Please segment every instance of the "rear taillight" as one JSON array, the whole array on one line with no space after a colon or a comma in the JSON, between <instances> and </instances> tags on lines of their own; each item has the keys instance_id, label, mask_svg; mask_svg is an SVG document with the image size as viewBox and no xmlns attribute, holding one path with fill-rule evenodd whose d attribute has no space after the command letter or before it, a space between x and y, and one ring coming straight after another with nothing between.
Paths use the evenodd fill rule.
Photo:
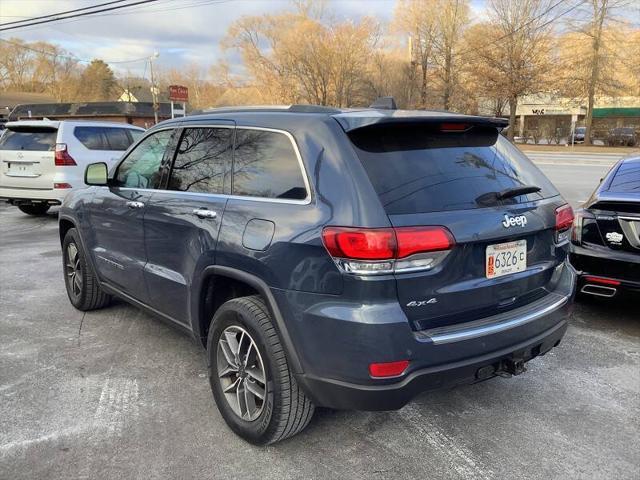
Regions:
<instances>
[{"instance_id":1,"label":"rear taillight","mask_svg":"<svg viewBox=\"0 0 640 480\"><path fill-rule=\"evenodd\" d=\"M57 143L55 147L55 166L75 166L77 165L74 159L69 154L67 149L67 145L63 143Z\"/></svg>"},{"instance_id":2,"label":"rear taillight","mask_svg":"<svg viewBox=\"0 0 640 480\"><path fill-rule=\"evenodd\" d=\"M572 208L568 203L562 206L555 209L555 221L556 239L556 243L562 243L568 240L568 232L572 225L574 221L574 214Z\"/></svg>"},{"instance_id":3,"label":"rear taillight","mask_svg":"<svg viewBox=\"0 0 640 480\"><path fill-rule=\"evenodd\" d=\"M578 211L575 215L572 228L571 235L571 239L572 243L579 245L582 241L582 237L583 221L584 216L582 212Z\"/></svg>"},{"instance_id":4,"label":"rear taillight","mask_svg":"<svg viewBox=\"0 0 640 480\"><path fill-rule=\"evenodd\" d=\"M445 227L437 226L381 228L375 229L347 227L326 227L322 234L324 245L340 269L346 272L360 275L427 270L432 268L443 259L455 244L453 236Z\"/></svg>"}]
</instances>

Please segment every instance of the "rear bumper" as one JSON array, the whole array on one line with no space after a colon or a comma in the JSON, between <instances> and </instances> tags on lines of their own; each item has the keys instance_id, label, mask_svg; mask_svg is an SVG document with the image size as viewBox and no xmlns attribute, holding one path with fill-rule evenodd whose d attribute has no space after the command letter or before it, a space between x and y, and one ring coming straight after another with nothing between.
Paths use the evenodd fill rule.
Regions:
<instances>
[{"instance_id":1,"label":"rear bumper","mask_svg":"<svg viewBox=\"0 0 640 480\"><path fill-rule=\"evenodd\" d=\"M504 349L457 362L425 368L412 372L400 382L389 385L362 385L315 377L311 375L298 375L297 380L305 389L316 404L338 409L378 411L400 409L418 394L428 391L478 382L506 373L506 365L508 361L520 360L527 362L535 357L543 355L559 344L568 327L565 319L536 337Z\"/></svg>"},{"instance_id":2,"label":"rear bumper","mask_svg":"<svg viewBox=\"0 0 640 480\"><path fill-rule=\"evenodd\" d=\"M606 247L599 248L587 248L576 245L571 245L570 262L577 272L579 279L578 289L580 290L587 284L586 277L593 276L621 282L615 286L616 290L626 290L640 292L640 254L617 250L613 250Z\"/></svg>"},{"instance_id":3,"label":"rear bumper","mask_svg":"<svg viewBox=\"0 0 640 480\"><path fill-rule=\"evenodd\" d=\"M389 410L400 408L420 392L485 380L508 370L510 364L525 362L545 353L558 344L565 332L575 289L575 272L566 262L558 272L557 288L540 299L522 307L479 320L452 326L419 331L412 330L398 303L352 304L339 297L288 291L275 291L274 296L278 302L303 369L296 374L296 379L316 405L340 409ZM372 378L367 370L370 363L410 360L409 367L401 376L393 378Z\"/></svg>"},{"instance_id":4,"label":"rear bumper","mask_svg":"<svg viewBox=\"0 0 640 480\"><path fill-rule=\"evenodd\" d=\"M54 205L60 205L71 189L30 189L18 188L0 187L0 201L6 201L13 204L30 203L40 203L45 202Z\"/></svg>"}]
</instances>

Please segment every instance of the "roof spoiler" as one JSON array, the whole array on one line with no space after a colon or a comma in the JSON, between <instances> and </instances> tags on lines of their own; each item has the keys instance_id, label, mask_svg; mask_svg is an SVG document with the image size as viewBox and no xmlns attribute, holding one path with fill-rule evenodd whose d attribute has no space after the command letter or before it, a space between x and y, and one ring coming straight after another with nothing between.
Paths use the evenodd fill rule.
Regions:
<instances>
[{"instance_id":1,"label":"roof spoiler","mask_svg":"<svg viewBox=\"0 0 640 480\"><path fill-rule=\"evenodd\" d=\"M414 125L420 124L429 125L440 124L449 126L452 124L465 124L469 127L483 127L494 128L500 131L508 125L508 119L457 114L436 113L429 115L422 112L415 112L399 111L387 114L383 114L365 110L365 111L333 115L345 132L351 132L360 129L374 126L407 124ZM448 128L451 130L458 130L454 128Z\"/></svg>"}]
</instances>

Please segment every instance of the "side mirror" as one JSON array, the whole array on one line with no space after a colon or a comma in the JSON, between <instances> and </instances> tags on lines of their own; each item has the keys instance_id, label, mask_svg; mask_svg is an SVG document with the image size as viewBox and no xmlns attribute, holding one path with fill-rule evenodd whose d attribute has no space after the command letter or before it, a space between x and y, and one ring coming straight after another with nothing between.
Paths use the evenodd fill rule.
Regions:
<instances>
[{"instance_id":1,"label":"side mirror","mask_svg":"<svg viewBox=\"0 0 640 480\"><path fill-rule=\"evenodd\" d=\"M88 165L85 171L85 176L84 180L86 185L93 186L106 186L108 183L108 169L107 164L103 162L99 162Z\"/></svg>"}]
</instances>

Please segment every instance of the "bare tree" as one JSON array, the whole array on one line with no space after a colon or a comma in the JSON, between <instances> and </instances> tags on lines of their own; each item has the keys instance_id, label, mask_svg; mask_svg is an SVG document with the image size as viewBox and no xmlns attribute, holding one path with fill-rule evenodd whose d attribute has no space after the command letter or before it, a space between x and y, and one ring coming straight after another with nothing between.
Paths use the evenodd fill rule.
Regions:
<instances>
[{"instance_id":1,"label":"bare tree","mask_svg":"<svg viewBox=\"0 0 640 480\"><path fill-rule=\"evenodd\" d=\"M630 4L629 0L590 0L580 2L575 18L568 22L571 28L577 35L576 40L585 42L589 47L583 56L574 60L573 72L581 72L584 76L572 85L572 90L579 95L583 93L586 97L587 103L587 114L585 120L585 144L589 145L592 141L593 112L595 103L595 98L598 93L611 93L617 90L615 83L615 70L608 69L620 54L619 48L614 49L608 48L606 39L608 26L612 26L616 21L616 11L622 7Z\"/></svg>"},{"instance_id":2,"label":"bare tree","mask_svg":"<svg viewBox=\"0 0 640 480\"><path fill-rule=\"evenodd\" d=\"M437 12L437 22L438 28L435 40L435 54L434 58L439 67L438 74L443 84L443 109L450 110L452 103L452 98L458 78L457 58L458 48L461 44L465 27L469 25L469 5L468 0L441 0Z\"/></svg>"},{"instance_id":3,"label":"bare tree","mask_svg":"<svg viewBox=\"0 0 640 480\"><path fill-rule=\"evenodd\" d=\"M492 98L508 98L509 110L510 125L515 125L518 100L521 96L542 91L547 87L553 68L551 53L552 34L548 19L553 6L549 0L491 0L488 5L490 20L473 28L467 41L473 46L472 55L468 55L464 58L473 63L473 73L482 90ZM513 139L515 127L508 130L509 137Z\"/></svg>"},{"instance_id":4,"label":"bare tree","mask_svg":"<svg viewBox=\"0 0 640 480\"><path fill-rule=\"evenodd\" d=\"M427 108L428 82L429 69L433 67L433 60L436 36L439 28L438 20L438 0L399 0L394 13L394 25L396 30L409 35L410 62L418 67L420 76L420 107Z\"/></svg>"}]
</instances>

